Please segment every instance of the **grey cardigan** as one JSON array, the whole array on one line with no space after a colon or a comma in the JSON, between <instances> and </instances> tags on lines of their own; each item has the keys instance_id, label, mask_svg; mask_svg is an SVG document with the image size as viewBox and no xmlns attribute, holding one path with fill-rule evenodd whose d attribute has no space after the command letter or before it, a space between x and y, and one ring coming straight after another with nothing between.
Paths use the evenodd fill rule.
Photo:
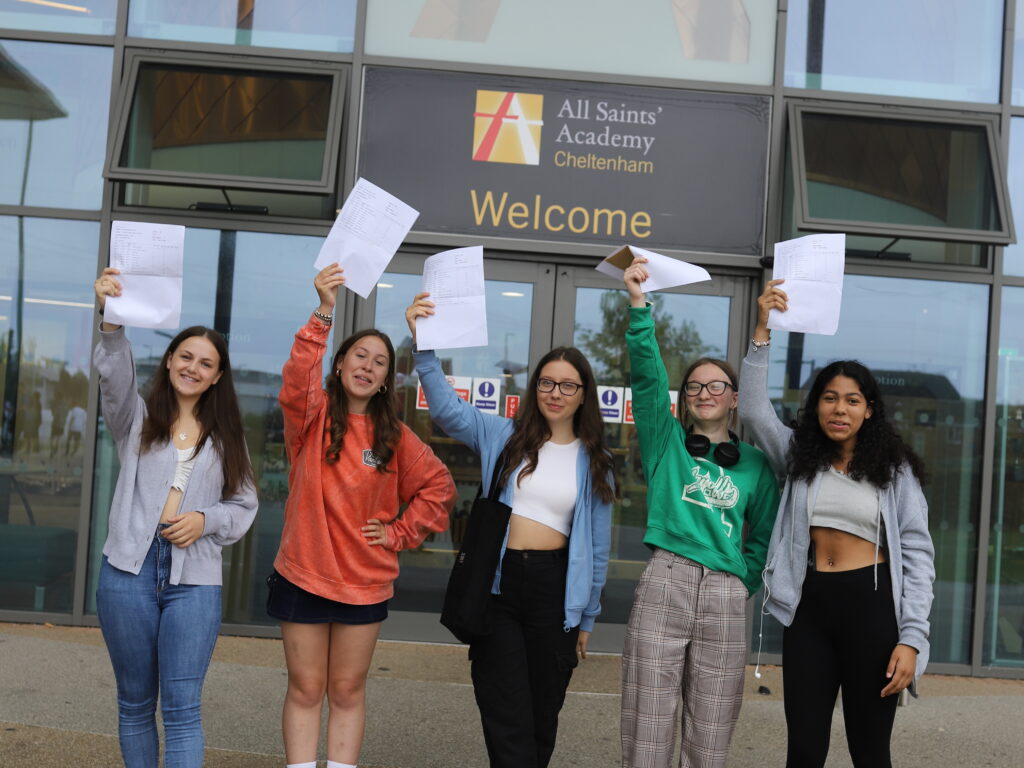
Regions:
<instances>
[{"instance_id":1,"label":"grey cardigan","mask_svg":"<svg viewBox=\"0 0 1024 768\"><path fill-rule=\"evenodd\" d=\"M903 464L888 486L879 490L882 523L886 531L887 551L900 642L918 650L915 680L911 692L916 694L916 682L926 667L929 656L929 615L933 597L934 551L927 520L927 504L918 481L908 466ZM820 473L812 482L786 480L769 547L764 575L766 590L765 608L785 626L790 626L799 603L806 570L810 537L810 517L821 481ZM786 457L793 431L779 420L767 395L768 348L754 348L752 344L741 369L739 409L741 420L753 433L754 441L766 455L778 474L785 474Z\"/></svg>"},{"instance_id":2,"label":"grey cardigan","mask_svg":"<svg viewBox=\"0 0 1024 768\"><path fill-rule=\"evenodd\" d=\"M108 532L103 551L112 567L137 575L151 546L175 471L178 452L170 441L140 455L141 432L147 409L137 390L136 373L130 345L122 328L112 332L100 332L100 341L94 350L93 361L100 377L101 405L106 424L116 444L120 468L109 515ZM170 584L218 585L222 583L221 548L240 539L250 527L257 510L256 491L249 483L231 497L222 499L223 471L218 453L208 439L201 449L182 500L181 510L198 510L205 514L205 528L201 537L187 548L172 547Z\"/></svg>"}]
</instances>

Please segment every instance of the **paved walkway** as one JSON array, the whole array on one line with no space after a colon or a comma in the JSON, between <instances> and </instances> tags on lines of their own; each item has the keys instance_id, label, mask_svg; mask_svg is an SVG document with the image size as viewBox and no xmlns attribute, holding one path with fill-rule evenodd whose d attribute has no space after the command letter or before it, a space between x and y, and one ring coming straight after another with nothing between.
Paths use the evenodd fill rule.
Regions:
<instances>
[{"instance_id":1,"label":"paved walkway","mask_svg":"<svg viewBox=\"0 0 1024 768\"><path fill-rule=\"evenodd\" d=\"M120 765L116 737L116 704L113 677L98 629L0 623L0 764L6 768L37 768L41 766L109 767ZM486 760L463 647L381 641L374 658L368 692L368 724L361 765L365 768L486 768ZM1024 681L927 676L922 683L923 698L898 711L894 737L894 764L899 768L977 767L1018 768L1024 764ZM278 719L286 679L281 645L278 640L221 637L205 687L204 712L208 748L206 765L212 768L280 768L284 764ZM618 768L618 729L619 656L592 654L576 673L563 711L553 767ZM748 672L746 698L731 752L729 768L765 768L784 764L785 736L780 669L768 668L759 682ZM829 768L851 767L841 729L841 714L837 709ZM758 694L757 685L767 686L771 694Z\"/></svg>"}]
</instances>

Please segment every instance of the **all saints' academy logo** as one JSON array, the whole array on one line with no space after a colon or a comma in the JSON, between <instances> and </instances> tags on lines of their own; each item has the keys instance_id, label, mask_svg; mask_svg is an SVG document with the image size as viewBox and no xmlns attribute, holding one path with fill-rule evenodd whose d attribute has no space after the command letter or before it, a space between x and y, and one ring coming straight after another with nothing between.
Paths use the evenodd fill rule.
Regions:
<instances>
[{"instance_id":1,"label":"all saints' academy logo","mask_svg":"<svg viewBox=\"0 0 1024 768\"><path fill-rule=\"evenodd\" d=\"M540 158L541 131L543 124L543 95L508 91L477 90L474 117L473 160L481 162L495 162L530 165L539 165Z\"/></svg>"}]
</instances>

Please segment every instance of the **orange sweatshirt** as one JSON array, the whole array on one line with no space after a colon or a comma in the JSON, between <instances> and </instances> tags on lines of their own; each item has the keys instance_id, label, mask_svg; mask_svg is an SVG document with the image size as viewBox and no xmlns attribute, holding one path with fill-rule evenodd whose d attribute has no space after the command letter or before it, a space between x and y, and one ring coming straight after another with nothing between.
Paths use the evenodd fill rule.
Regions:
<instances>
[{"instance_id":1,"label":"orange sweatshirt","mask_svg":"<svg viewBox=\"0 0 1024 768\"><path fill-rule=\"evenodd\" d=\"M329 443L327 394L322 387L322 361L331 327L313 318L297 332L289 360L285 363L279 401L283 409L286 450L290 462L289 487L282 538L274 566L279 573L304 590L337 601L353 604L373 604L393 597L393 581L399 574L397 551L418 546L430 531L443 531L448 526L448 515L457 493L448 469L405 424L386 473L377 472L372 452L373 426L369 415L351 414L337 463L326 463L326 450ZM386 523L386 546L369 546L360 529L372 517ZM399 504L409 504L399 517Z\"/></svg>"}]
</instances>

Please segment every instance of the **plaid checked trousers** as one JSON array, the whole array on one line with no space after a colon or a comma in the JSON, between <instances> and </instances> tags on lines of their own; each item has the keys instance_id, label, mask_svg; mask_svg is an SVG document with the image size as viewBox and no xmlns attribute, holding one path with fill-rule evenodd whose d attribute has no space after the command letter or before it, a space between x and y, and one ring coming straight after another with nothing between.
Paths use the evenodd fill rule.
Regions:
<instances>
[{"instance_id":1,"label":"plaid checked trousers","mask_svg":"<svg viewBox=\"0 0 1024 768\"><path fill-rule=\"evenodd\" d=\"M656 548L636 588L625 639L620 734L624 768L670 768L674 757L677 714L681 700L681 748L677 765L687 768L725 768L729 744L742 704L746 649L745 605L748 591L736 575L710 570L689 559Z\"/></svg>"}]
</instances>

